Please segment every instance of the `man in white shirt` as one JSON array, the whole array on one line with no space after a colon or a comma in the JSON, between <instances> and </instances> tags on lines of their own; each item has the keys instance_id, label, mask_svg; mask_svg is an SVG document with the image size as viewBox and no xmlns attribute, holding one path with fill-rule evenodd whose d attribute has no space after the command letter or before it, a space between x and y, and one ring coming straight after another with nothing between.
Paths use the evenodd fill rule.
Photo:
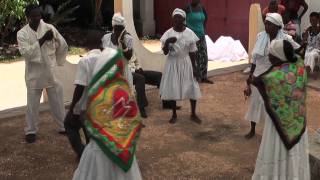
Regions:
<instances>
[{"instance_id":1,"label":"man in white shirt","mask_svg":"<svg viewBox=\"0 0 320 180\"><path fill-rule=\"evenodd\" d=\"M101 39L103 35L103 32L95 31L89 31L87 34L88 38L87 39L87 46L90 51L88 53L85 57L81 58L78 64L78 67L74 82L75 86L76 86L74 92L72 102L64 123L69 140L71 145L73 149L76 153L79 161L85 146L82 142L80 137L79 130L82 129L85 135L86 133L84 126L84 114L86 110L87 98L87 88L93 76L93 70L95 66L97 61L103 52L100 50L101 46ZM86 139L88 143L88 137L86 136Z\"/></svg>"},{"instance_id":2,"label":"man in white shirt","mask_svg":"<svg viewBox=\"0 0 320 180\"><path fill-rule=\"evenodd\" d=\"M26 142L31 143L35 142L36 138L36 133L38 130L38 124L40 99L43 89L46 89L52 114L59 125L59 133L64 133L65 131L63 123L65 112L63 101L63 91L61 86L55 76L55 70L57 65L62 66L65 62L68 49L67 43L54 26L46 23L41 20L41 12L37 4L31 4L26 7L25 13L29 23L21 29L17 34L17 39L20 52L25 59L25 78L27 89L27 106L26 119L27 125L25 129L26 138Z\"/></svg>"}]
</instances>

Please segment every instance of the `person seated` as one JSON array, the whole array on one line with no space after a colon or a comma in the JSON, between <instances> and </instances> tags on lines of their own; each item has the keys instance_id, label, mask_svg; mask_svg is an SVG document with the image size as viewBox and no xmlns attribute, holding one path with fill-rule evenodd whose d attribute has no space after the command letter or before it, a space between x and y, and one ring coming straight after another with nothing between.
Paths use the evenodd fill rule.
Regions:
<instances>
[{"instance_id":1,"label":"person seated","mask_svg":"<svg viewBox=\"0 0 320 180\"><path fill-rule=\"evenodd\" d=\"M314 72L315 67L318 65L319 65L320 53L320 30L319 23L320 17L319 13L315 12L312 12L310 15L310 22L311 26L307 28L307 29L303 34L303 43L306 47L305 58L304 62L306 67L307 67L308 71ZM315 79L317 78L315 75Z\"/></svg>"},{"instance_id":2,"label":"person seated","mask_svg":"<svg viewBox=\"0 0 320 180\"><path fill-rule=\"evenodd\" d=\"M53 17L55 13L55 12L51 4L49 4L48 0L40 0L39 3L39 5L43 19L46 22L50 22L50 21Z\"/></svg>"},{"instance_id":3,"label":"person seated","mask_svg":"<svg viewBox=\"0 0 320 180\"><path fill-rule=\"evenodd\" d=\"M126 31L125 26L125 20L120 13L115 13L112 20L113 31L104 35L102 39L102 46L105 48L122 49L125 57L128 62L126 66L126 77L133 90L133 86L135 86L136 95L141 117L146 118L148 117L144 108L148 106L148 102L145 91L145 84L148 84L156 86L159 88L162 76L162 72L150 71L144 71L141 67L133 51L133 39L131 35ZM170 109L170 103L163 101L163 108Z\"/></svg>"},{"instance_id":4,"label":"person seated","mask_svg":"<svg viewBox=\"0 0 320 180\"><path fill-rule=\"evenodd\" d=\"M285 7L283 5L279 4L277 0L271 0L269 3L269 5L263 9L262 14L264 20L266 16L266 14L271 13L277 13L281 15L283 15L285 11Z\"/></svg>"}]
</instances>

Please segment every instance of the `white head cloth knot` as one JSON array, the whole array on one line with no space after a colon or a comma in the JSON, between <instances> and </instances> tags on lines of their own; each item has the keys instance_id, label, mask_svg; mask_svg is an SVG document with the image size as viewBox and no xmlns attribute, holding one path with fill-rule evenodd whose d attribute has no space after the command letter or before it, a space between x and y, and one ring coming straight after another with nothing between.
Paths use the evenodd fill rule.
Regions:
<instances>
[{"instance_id":1,"label":"white head cloth knot","mask_svg":"<svg viewBox=\"0 0 320 180\"><path fill-rule=\"evenodd\" d=\"M120 25L121 26L125 26L125 18L120 14L122 13L116 13L113 15L112 22L112 26Z\"/></svg>"},{"instance_id":2,"label":"white head cloth knot","mask_svg":"<svg viewBox=\"0 0 320 180\"><path fill-rule=\"evenodd\" d=\"M184 10L177 8L173 11L172 17L174 17L176 15L180 15L184 18L186 19L186 14Z\"/></svg>"},{"instance_id":3,"label":"white head cloth knot","mask_svg":"<svg viewBox=\"0 0 320 180\"><path fill-rule=\"evenodd\" d=\"M266 21L268 21L282 28L284 27L283 20L281 15L277 13L268 13L266 16Z\"/></svg>"},{"instance_id":4,"label":"white head cloth knot","mask_svg":"<svg viewBox=\"0 0 320 180\"><path fill-rule=\"evenodd\" d=\"M270 45L269 49L269 53L284 62L288 60L285 54L284 49L283 43L284 45L284 40L273 40Z\"/></svg>"}]
</instances>

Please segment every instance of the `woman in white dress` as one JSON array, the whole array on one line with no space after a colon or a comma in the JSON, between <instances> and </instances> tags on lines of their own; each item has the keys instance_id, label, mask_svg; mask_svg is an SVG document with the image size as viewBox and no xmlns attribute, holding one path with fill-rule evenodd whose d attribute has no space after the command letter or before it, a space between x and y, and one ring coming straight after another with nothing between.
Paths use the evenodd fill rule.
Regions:
<instances>
[{"instance_id":1,"label":"woman in white dress","mask_svg":"<svg viewBox=\"0 0 320 180\"><path fill-rule=\"evenodd\" d=\"M305 58L304 63L305 61L305 66L312 72L313 72L316 65L319 65L320 57L320 32L319 21L320 17L319 13L315 12L312 12L310 15L310 21L311 25L306 31L303 35L304 39L304 43L305 43L307 47L306 48Z\"/></svg>"},{"instance_id":2,"label":"woman in white dress","mask_svg":"<svg viewBox=\"0 0 320 180\"><path fill-rule=\"evenodd\" d=\"M258 122L264 118L265 110L263 102L261 97L258 91L255 87L251 85L252 78L260 75L267 71L271 66L271 64L268 58L268 54L270 42L275 39L284 39L289 41L295 49L299 49L300 45L293 40L292 37L284 33L282 29L284 27L281 15L277 13L267 13L265 21L265 31L258 34L256 43L252 54L253 60L249 77L247 81L247 87L244 92L245 96L248 97L250 96L250 100L248 110L245 116L245 119L251 122L251 128L249 133L245 135L245 138L250 139L255 135L255 127Z\"/></svg>"},{"instance_id":3,"label":"woman in white dress","mask_svg":"<svg viewBox=\"0 0 320 180\"><path fill-rule=\"evenodd\" d=\"M173 18L173 27L166 31L161 39L162 49L167 58L164 71L161 82L160 89L160 93L162 100L170 100L172 104L172 108L173 112L172 117L169 122L173 124L177 121L176 106L176 101L186 99L190 99L192 113L191 114L191 120L199 124L201 123L201 121L196 114L196 105L197 99L199 99L201 95L200 89L197 80L196 82L195 60L197 48L196 43L199 39L194 33L194 32L185 26L186 13L180 9L175 9L172 16Z\"/></svg>"},{"instance_id":4,"label":"woman in white dress","mask_svg":"<svg viewBox=\"0 0 320 180\"><path fill-rule=\"evenodd\" d=\"M306 93L307 75L302 58L296 58L292 45L287 40L274 40L270 46L269 55L272 66L267 72L258 77L253 77L253 83L258 89L264 101L266 111L265 115L265 125L261 143L252 180L310 180L309 158L308 149L308 137L306 125Z\"/></svg>"}]
</instances>

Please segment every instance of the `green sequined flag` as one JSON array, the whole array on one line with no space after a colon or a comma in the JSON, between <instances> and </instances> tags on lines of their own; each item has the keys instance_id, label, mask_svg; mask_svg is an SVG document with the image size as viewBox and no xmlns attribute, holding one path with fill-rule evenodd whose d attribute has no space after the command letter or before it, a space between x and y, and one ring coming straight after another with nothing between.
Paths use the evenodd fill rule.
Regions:
<instances>
[{"instance_id":1,"label":"green sequined flag","mask_svg":"<svg viewBox=\"0 0 320 180\"><path fill-rule=\"evenodd\" d=\"M266 73L262 75L255 80L254 84L258 89L263 98L266 110L273 122L283 142L287 149L291 149L296 143L298 143L305 130L306 126L306 93L307 77L307 73L305 69L303 60L301 58L295 63L285 63L278 67L275 67Z\"/></svg>"}]
</instances>

